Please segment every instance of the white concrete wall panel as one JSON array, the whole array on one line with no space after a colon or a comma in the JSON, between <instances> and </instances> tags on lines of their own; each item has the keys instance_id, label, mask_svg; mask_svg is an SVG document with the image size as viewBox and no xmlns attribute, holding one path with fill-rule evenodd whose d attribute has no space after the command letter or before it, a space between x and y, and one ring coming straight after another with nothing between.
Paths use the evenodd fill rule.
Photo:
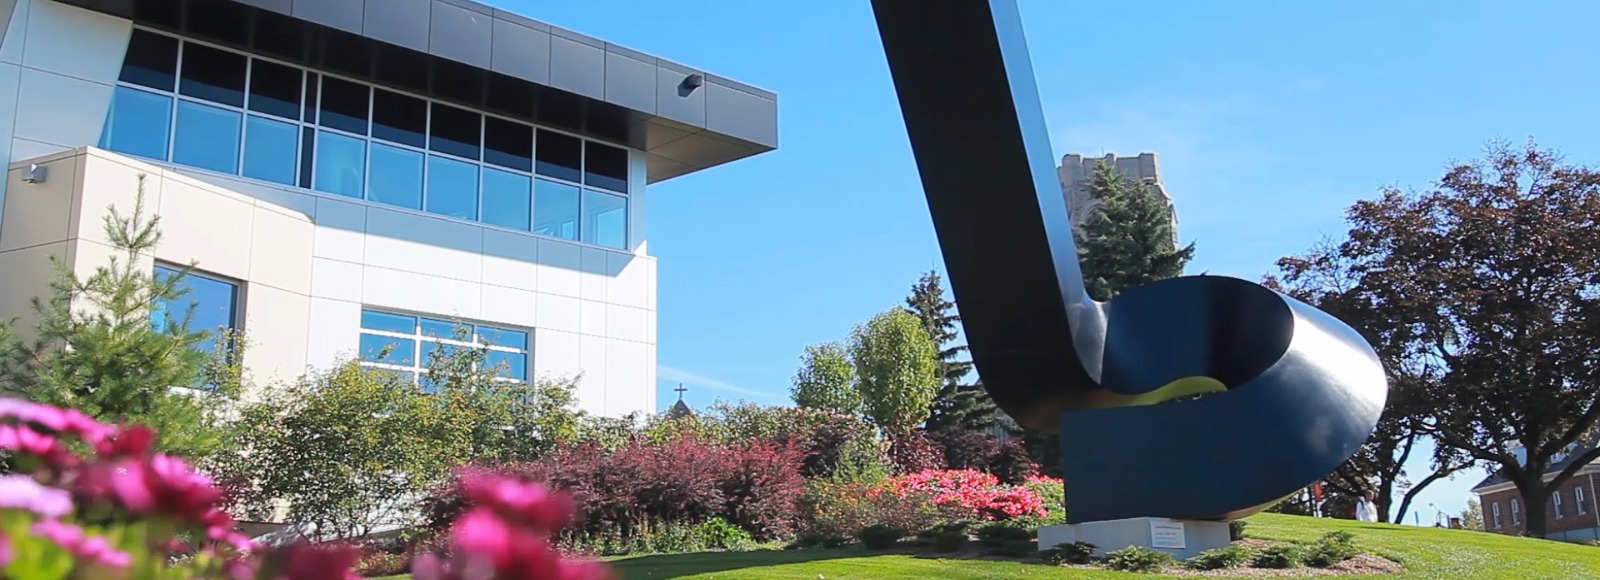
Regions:
<instances>
[{"instance_id":1,"label":"white concrete wall panel","mask_svg":"<svg viewBox=\"0 0 1600 580\"><path fill-rule=\"evenodd\" d=\"M346 360L356 355L357 339L353 334L360 325L361 304L355 302L316 297L311 297L308 321L308 334L305 340L307 366L325 371L342 360Z\"/></svg>"},{"instance_id":2,"label":"white concrete wall panel","mask_svg":"<svg viewBox=\"0 0 1600 580\"><path fill-rule=\"evenodd\" d=\"M24 66L19 79L17 103L18 111L14 127L14 137L69 148L97 144L112 94L112 85L93 82Z\"/></svg>"},{"instance_id":3,"label":"white concrete wall panel","mask_svg":"<svg viewBox=\"0 0 1600 580\"><path fill-rule=\"evenodd\" d=\"M481 285L477 283L368 265L363 267L362 290L362 303L369 306L431 314L442 317L475 320L481 319Z\"/></svg>"},{"instance_id":4,"label":"white concrete wall panel","mask_svg":"<svg viewBox=\"0 0 1600 580\"><path fill-rule=\"evenodd\" d=\"M0 252L13 250L51 243L64 242L70 238L73 203L78 176L79 158L74 156L55 156L38 161L50 176L43 183L29 184L20 182L20 168L10 170L7 177L8 193L4 201L6 222L0 228Z\"/></svg>"},{"instance_id":5,"label":"white concrete wall panel","mask_svg":"<svg viewBox=\"0 0 1600 580\"><path fill-rule=\"evenodd\" d=\"M484 320L526 328L537 328L537 293L528 290L484 284L480 286L482 294L480 317Z\"/></svg>"},{"instance_id":6,"label":"white concrete wall panel","mask_svg":"<svg viewBox=\"0 0 1600 580\"><path fill-rule=\"evenodd\" d=\"M539 249L539 260L537 278L540 291L545 293L577 298L581 295L582 249L577 245L554 240L540 239L538 243Z\"/></svg>"},{"instance_id":7,"label":"white concrete wall panel","mask_svg":"<svg viewBox=\"0 0 1600 580\"><path fill-rule=\"evenodd\" d=\"M365 252L366 206L360 204L323 198L315 200L315 220L316 228L314 237L313 256L332 259L355 263L363 262Z\"/></svg>"},{"instance_id":8,"label":"white concrete wall panel","mask_svg":"<svg viewBox=\"0 0 1600 580\"><path fill-rule=\"evenodd\" d=\"M29 14L21 65L26 67L107 85L117 81L132 28L131 21L52 1L33 0Z\"/></svg>"},{"instance_id":9,"label":"white concrete wall panel","mask_svg":"<svg viewBox=\"0 0 1600 580\"><path fill-rule=\"evenodd\" d=\"M258 388L291 383L304 374L307 366L307 351L305 343L309 327L311 299L304 294L283 290L262 284L250 284L246 289L244 300L246 307L243 326L248 342L243 361L248 377Z\"/></svg>"},{"instance_id":10,"label":"white concrete wall panel","mask_svg":"<svg viewBox=\"0 0 1600 580\"><path fill-rule=\"evenodd\" d=\"M21 65L26 39L28 15L34 0L12 0L15 6L11 8L9 20L6 24L6 30L0 44L0 62Z\"/></svg>"},{"instance_id":11,"label":"white concrete wall panel","mask_svg":"<svg viewBox=\"0 0 1600 580\"><path fill-rule=\"evenodd\" d=\"M626 395L622 393L614 393L609 381L610 374L607 362L609 358L605 337L584 335L579 338L580 348L580 366L583 372L579 382L579 406L586 411L597 414L614 416L619 414L612 412L613 401L620 404Z\"/></svg>"},{"instance_id":12,"label":"white concrete wall panel","mask_svg":"<svg viewBox=\"0 0 1600 580\"><path fill-rule=\"evenodd\" d=\"M483 266L483 227L449 219L375 207L367 209L366 229L367 234L365 263L374 266L476 283L481 281Z\"/></svg>"},{"instance_id":13,"label":"white concrete wall panel","mask_svg":"<svg viewBox=\"0 0 1600 580\"><path fill-rule=\"evenodd\" d=\"M239 280L249 280L250 272L253 221L255 208L251 200L185 178L164 174L159 206L162 219L163 242L157 253L164 260L181 264L196 262L201 270Z\"/></svg>"}]
</instances>

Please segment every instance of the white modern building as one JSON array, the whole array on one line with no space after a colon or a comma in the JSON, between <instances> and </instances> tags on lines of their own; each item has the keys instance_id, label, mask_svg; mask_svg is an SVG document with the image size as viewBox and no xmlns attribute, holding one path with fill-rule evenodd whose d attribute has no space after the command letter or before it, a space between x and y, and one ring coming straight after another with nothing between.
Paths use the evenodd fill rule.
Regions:
<instances>
[{"instance_id":1,"label":"white modern building","mask_svg":"<svg viewBox=\"0 0 1600 580\"><path fill-rule=\"evenodd\" d=\"M656 409L657 265L646 238L648 186L777 148L776 95L767 91L468 0L0 0L0 157L10 161L0 200L0 318L29 315L29 298L47 294L52 255L86 275L113 253L101 226L109 207L130 211L141 175L148 205L161 215L165 240L145 265L156 273L195 261L198 274L188 280L198 325L240 328L251 340L243 364L253 383L267 386L350 357L417 376L426 353L458 323L469 324L513 379L581 375L579 402L586 411L612 416Z\"/></svg>"}]
</instances>

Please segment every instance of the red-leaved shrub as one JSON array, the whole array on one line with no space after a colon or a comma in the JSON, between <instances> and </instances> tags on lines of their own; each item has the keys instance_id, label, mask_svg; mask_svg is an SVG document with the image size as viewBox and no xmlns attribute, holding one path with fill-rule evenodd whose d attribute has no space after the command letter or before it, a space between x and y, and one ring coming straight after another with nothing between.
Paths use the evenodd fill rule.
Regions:
<instances>
[{"instance_id":1,"label":"red-leaved shrub","mask_svg":"<svg viewBox=\"0 0 1600 580\"><path fill-rule=\"evenodd\" d=\"M912 473L928 470L946 468L943 453L923 431L914 430L892 436L890 444L890 457L899 473Z\"/></svg>"},{"instance_id":2,"label":"red-leaved shrub","mask_svg":"<svg viewBox=\"0 0 1600 580\"><path fill-rule=\"evenodd\" d=\"M1006 519L1024 517L1047 517L1047 512L1042 498L1026 487L1004 485L993 475L974 470L928 470L898 476L886 482L886 488L901 494L916 492L929 494L934 505L954 507L968 517L987 519Z\"/></svg>"}]
</instances>

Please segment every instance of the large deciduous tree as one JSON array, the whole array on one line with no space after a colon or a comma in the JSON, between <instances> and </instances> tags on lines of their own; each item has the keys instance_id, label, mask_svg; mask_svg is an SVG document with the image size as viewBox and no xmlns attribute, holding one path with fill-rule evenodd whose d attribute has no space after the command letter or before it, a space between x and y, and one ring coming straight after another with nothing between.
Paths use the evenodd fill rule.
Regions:
<instances>
[{"instance_id":1,"label":"large deciduous tree","mask_svg":"<svg viewBox=\"0 0 1600 580\"><path fill-rule=\"evenodd\" d=\"M1363 447L1324 480L1325 488L1334 496L1353 498L1364 492L1373 492L1379 521L1388 522L1399 492L1398 508L1393 511L1395 521L1402 521L1416 495L1431 484L1471 465L1464 455L1446 448L1436 450L1431 460L1433 470L1414 482L1404 467L1427 439L1422 428L1436 409L1436 402L1425 395L1440 379L1441 368L1429 356L1428 345L1419 341L1412 326L1394 318L1395 311L1386 308L1381 298L1372 294L1355 270L1356 263L1340 254L1338 246L1326 241L1304 254L1278 260L1281 277L1269 276L1265 285L1289 294L1347 322L1373 344L1385 368L1389 384L1389 398L1375 430Z\"/></svg>"},{"instance_id":2,"label":"large deciduous tree","mask_svg":"<svg viewBox=\"0 0 1600 580\"><path fill-rule=\"evenodd\" d=\"M802 356L801 365L794 378L790 396L798 406L825 410L858 417L862 411L862 400L856 384L855 371L846 348L837 342L807 345Z\"/></svg>"},{"instance_id":3,"label":"large deciduous tree","mask_svg":"<svg viewBox=\"0 0 1600 580\"><path fill-rule=\"evenodd\" d=\"M1434 189L1415 195L1387 189L1379 199L1357 203L1349 212L1350 235L1337 249L1368 295L1410 342L1426 348L1419 356L1438 367L1438 378L1419 385L1419 397L1428 400L1433 410L1419 428L1448 452L1452 449L1496 468L1518 488L1526 510L1528 532L1542 536L1546 531L1545 506L1551 492L1600 455L1600 448L1588 448L1546 480L1553 456L1575 443L1592 442L1600 407L1600 276L1600 171L1565 163L1553 152L1530 144L1520 149L1497 142L1488 148L1484 159L1450 167Z\"/></svg>"},{"instance_id":4,"label":"large deciduous tree","mask_svg":"<svg viewBox=\"0 0 1600 580\"><path fill-rule=\"evenodd\" d=\"M939 382L936 347L916 316L900 308L893 308L875 316L852 331L848 348L857 376L866 414L887 433L898 434L910 431L927 419Z\"/></svg>"},{"instance_id":5,"label":"large deciduous tree","mask_svg":"<svg viewBox=\"0 0 1600 580\"><path fill-rule=\"evenodd\" d=\"M924 273L914 286L905 301L906 309L916 315L926 331L936 344L941 385L936 395L926 426L929 430L951 429L982 430L995 424L998 410L981 384L962 383L973 367L971 361L961 358L967 347L957 342L959 318L955 303L946 298L940 275L935 270Z\"/></svg>"}]
</instances>

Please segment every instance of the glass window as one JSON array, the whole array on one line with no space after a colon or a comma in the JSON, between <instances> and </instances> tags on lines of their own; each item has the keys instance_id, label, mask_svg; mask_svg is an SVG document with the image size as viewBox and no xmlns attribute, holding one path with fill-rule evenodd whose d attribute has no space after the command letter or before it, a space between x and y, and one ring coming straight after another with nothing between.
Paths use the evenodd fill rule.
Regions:
<instances>
[{"instance_id":1,"label":"glass window","mask_svg":"<svg viewBox=\"0 0 1600 580\"><path fill-rule=\"evenodd\" d=\"M178 104L177 123L172 160L175 163L232 174L238 172L241 114L227 109L180 100Z\"/></svg>"},{"instance_id":2,"label":"glass window","mask_svg":"<svg viewBox=\"0 0 1600 580\"><path fill-rule=\"evenodd\" d=\"M244 176L290 185L295 184L297 166L296 152L299 139L299 130L297 125L251 114L247 119L243 168Z\"/></svg>"},{"instance_id":3,"label":"glass window","mask_svg":"<svg viewBox=\"0 0 1600 580\"><path fill-rule=\"evenodd\" d=\"M155 328L165 331L201 332L208 335L196 346L201 351L216 354L220 339L228 338L218 331L236 329L239 316L238 284L194 273L183 275L181 270L163 265L156 265L153 277L162 282L173 281L179 296L166 300L157 300L151 309L151 323Z\"/></svg>"},{"instance_id":4,"label":"glass window","mask_svg":"<svg viewBox=\"0 0 1600 580\"><path fill-rule=\"evenodd\" d=\"M420 320L421 332L424 336L447 339L458 339L457 331L460 330L459 338L464 341L470 339L474 332L473 325L469 324L424 318Z\"/></svg>"},{"instance_id":5,"label":"glass window","mask_svg":"<svg viewBox=\"0 0 1600 580\"><path fill-rule=\"evenodd\" d=\"M298 119L301 112L301 105L303 72L299 69L260 60L253 60L251 64L249 110L293 120Z\"/></svg>"},{"instance_id":6,"label":"glass window","mask_svg":"<svg viewBox=\"0 0 1600 580\"><path fill-rule=\"evenodd\" d=\"M533 221L533 232L543 235L574 240L578 238L577 224L578 218L579 191L577 187L537 178L535 184Z\"/></svg>"},{"instance_id":7,"label":"glass window","mask_svg":"<svg viewBox=\"0 0 1600 580\"><path fill-rule=\"evenodd\" d=\"M424 345L422 368L431 367L434 363L436 357L443 357L448 358L457 356L463 351L463 347L451 344L437 342L427 341L422 345Z\"/></svg>"},{"instance_id":8,"label":"glass window","mask_svg":"<svg viewBox=\"0 0 1600 580\"><path fill-rule=\"evenodd\" d=\"M536 146L536 170L538 174L576 182L582 177L580 173L582 150L582 141L578 138L545 130L539 130Z\"/></svg>"},{"instance_id":9,"label":"glass window","mask_svg":"<svg viewBox=\"0 0 1600 580\"><path fill-rule=\"evenodd\" d=\"M104 126L100 143L101 148L137 156L163 160L167 159L172 104L173 98L126 87L116 87L110 111Z\"/></svg>"},{"instance_id":10,"label":"glass window","mask_svg":"<svg viewBox=\"0 0 1600 580\"><path fill-rule=\"evenodd\" d=\"M525 231L530 227L531 177L486 167L483 171L483 183L482 222Z\"/></svg>"},{"instance_id":11,"label":"glass window","mask_svg":"<svg viewBox=\"0 0 1600 580\"><path fill-rule=\"evenodd\" d=\"M426 208L429 212L471 220L477 219L478 183L478 166L442 157L429 155L428 167Z\"/></svg>"},{"instance_id":12,"label":"glass window","mask_svg":"<svg viewBox=\"0 0 1600 580\"><path fill-rule=\"evenodd\" d=\"M484 327L478 327L479 342L496 347L523 350L528 349L527 332Z\"/></svg>"},{"instance_id":13,"label":"glass window","mask_svg":"<svg viewBox=\"0 0 1600 580\"><path fill-rule=\"evenodd\" d=\"M485 119L485 144L484 161L500 166L527 172L532 171L533 131L532 126L490 117Z\"/></svg>"},{"instance_id":14,"label":"glass window","mask_svg":"<svg viewBox=\"0 0 1600 580\"><path fill-rule=\"evenodd\" d=\"M613 248L624 248L627 240L627 201L623 197L585 189L583 203L582 241Z\"/></svg>"},{"instance_id":15,"label":"glass window","mask_svg":"<svg viewBox=\"0 0 1600 580\"><path fill-rule=\"evenodd\" d=\"M361 320L362 329L376 330L408 334L414 334L417 329L417 318L413 316L403 315L371 310L363 310Z\"/></svg>"},{"instance_id":16,"label":"glass window","mask_svg":"<svg viewBox=\"0 0 1600 580\"><path fill-rule=\"evenodd\" d=\"M431 135L429 148L435 151L476 160L480 159L482 116L476 113L457 108L435 103L432 108L432 114L430 122Z\"/></svg>"},{"instance_id":17,"label":"glass window","mask_svg":"<svg viewBox=\"0 0 1600 580\"><path fill-rule=\"evenodd\" d=\"M626 193L628 189L628 152L624 149L590 141L585 144L585 164L584 183L609 190Z\"/></svg>"},{"instance_id":18,"label":"glass window","mask_svg":"<svg viewBox=\"0 0 1600 580\"><path fill-rule=\"evenodd\" d=\"M509 352L497 350L488 350L484 362L487 369L495 372L498 377L520 380L527 380L527 354L522 352Z\"/></svg>"},{"instance_id":19,"label":"glass window","mask_svg":"<svg viewBox=\"0 0 1600 580\"><path fill-rule=\"evenodd\" d=\"M360 357L363 361L405 366L415 365L417 344L415 340L411 339L369 334L362 334L360 338Z\"/></svg>"},{"instance_id":20,"label":"glass window","mask_svg":"<svg viewBox=\"0 0 1600 580\"><path fill-rule=\"evenodd\" d=\"M363 191L365 160L365 140L320 130L316 150L315 185L316 190L352 197L361 198Z\"/></svg>"},{"instance_id":21,"label":"glass window","mask_svg":"<svg viewBox=\"0 0 1600 580\"><path fill-rule=\"evenodd\" d=\"M428 103L424 100L381 89L375 89L373 108L373 137L420 148L426 147L425 134L427 129Z\"/></svg>"},{"instance_id":22,"label":"glass window","mask_svg":"<svg viewBox=\"0 0 1600 580\"><path fill-rule=\"evenodd\" d=\"M421 210L422 200L423 170L423 153L375 142L372 143L370 181L367 199L397 206Z\"/></svg>"},{"instance_id":23,"label":"glass window","mask_svg":"<svg viewBox=\"0 0 1600 580\"><path fill-rule=\"evenodd\" d=\"M167 91L173 90L177 66L178 50L178 40L171 37L135 29L131 35L127 51L119 77L119 81Z\"/></svg>"},{"instance_id":24,"label":"glass window","mask_svg":"<svg viewBox=\"0 0 1600 580\"><path fill-rule=\"evenodd\" d=\"M368 123L370 89L366 86L325 76L322 80L319 123L324 126L363 135L367 135Z\"/></svg>"},{"instance_id":25,"label":"glass window","mask_svg":"<svg viewBox=\"0 0 1600 580\"><path fill-rule=\"evenodd\" d=\"M218 103L239 107L244 106L244 98L247 60L244 55L186 42L183 48L183 57L179 92L184 95Z\"/></svg>"}]
</instances>

